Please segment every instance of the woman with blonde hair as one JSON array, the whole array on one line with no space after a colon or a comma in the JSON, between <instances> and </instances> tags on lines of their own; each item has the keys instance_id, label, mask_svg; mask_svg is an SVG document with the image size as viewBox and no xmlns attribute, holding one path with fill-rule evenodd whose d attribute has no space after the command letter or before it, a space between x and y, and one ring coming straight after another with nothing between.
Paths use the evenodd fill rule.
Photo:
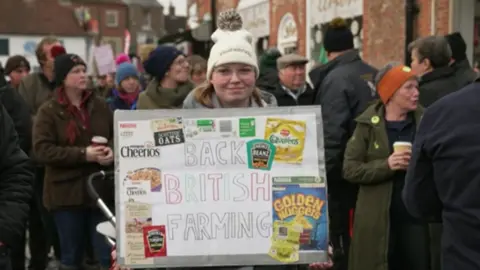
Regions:
<instances>
[{"instance_id":1,"label":"woman with blonde hair","mask_svg":"<svg viewBox=\"0 0 480 270\"><path fill-rule=\"evenodd\" d=\"M242 21L240 15L233 10L220 13L218 20L219 29L210 37L215 43L211 50L207 65L206 81L193 90L185 100L183 104L183 108L234 108L257 107L266 107L276 104L275 98L271 94L263 93L256 87L256 81L259 75L259 71L256 53L251 43L252 37L250 33L242 28Z\"/></svg>"}]
</instances>

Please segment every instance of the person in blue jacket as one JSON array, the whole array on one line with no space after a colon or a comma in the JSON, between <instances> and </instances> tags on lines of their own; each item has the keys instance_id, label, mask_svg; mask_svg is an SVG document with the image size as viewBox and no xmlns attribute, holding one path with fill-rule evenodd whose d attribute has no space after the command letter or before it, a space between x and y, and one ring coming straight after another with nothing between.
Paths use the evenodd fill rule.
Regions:
<instances>
[{"instance_id":1,"label":"person in blue jacket","mask_svg":"<svg viewBox=\"0 0 480 270\"><path fill-rule=\"evenodd\" d=\"M412 216L432 221L441 221L443 225L441 244L441 264L443 270L473 270L480 269L480 236L479 232L480 224L480 120L480 82L477 78L477 81L438 100L427 109L422 118L413 147L412 154L406 176L403 192L403 199L406 208Z\"/></svg>"},{"instance_id":2,"label":"person in blue jacket","mask_svg":"<svg viewBox=\"0 0 480 270\"><path fill-rule=\"evenodd\" d=\"M141 87L139 77L139 73L136 67L130 63L126 62L117 66L117 70L115 79L116 87L112 92L112 96L106 100L113 111L118 109L123 110L135 110L138 96L141 91Z\"/></svg>"}]
</instances>

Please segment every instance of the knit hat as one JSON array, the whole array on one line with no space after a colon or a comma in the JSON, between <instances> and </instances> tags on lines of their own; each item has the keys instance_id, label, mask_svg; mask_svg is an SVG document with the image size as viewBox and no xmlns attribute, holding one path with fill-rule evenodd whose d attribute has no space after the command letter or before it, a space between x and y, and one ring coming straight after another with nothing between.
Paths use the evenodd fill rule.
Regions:
<instances>
[{"instance_id":1,"label":"knit hat","mask_svg":"<svg viewBox=\"0 0 480 270\"><path fill-rule=\"evenodd\" d=\"M452 57L454 60L459 61L463 60L467 58L466 53L467 46L466 45L465 41L462 36L460 32L455 32L445 36L446 39L449 44L450 47L452 52Z\"/></svg>"},{"instance_id":2,"label":"knit hat","mask_svg":"<svg viewBox=\"0 0 480 270\"><path fill-rule=\"evenodd\" d=\"M120 53L117 57L115 61L115 62L117 66L123 63L127 62L131 62L130 58L127 54L123 53Z\"/></svg>"},{"instance_id":3,"label":"knit hat","mask_svg":"<svg viewBox=\"0 0 480 270\"><path fill-rule=\"evenodd\" d=\"M252 44L253 37L250 32L242 28L242 19L235 9L230 9L219 14L218 19L218 29L212 34L211 38L215 44L213 45L208 59L207 70L207 79L210 79L213 69L217 66L229 63L240 63L249 65L255 68L256 73L258 78L259 73L256 54Z\"/></svg>"},{"instance_id":4,"label":"knit hat","mask_svg":"<svg viewBox=\"0 0 480 270\"><path fill-rule=\"evenodd\" d=\"M341 18L337 17L330 22L324 35L323 42L324 47L327 52L339 52L349 50L354 48L353 34L350 29L349 29L345 20Z\"/></svg>"},{"instance_id":5,"label":"knit hat","mask_svg":"<svg viewBox=\"0 0 480 270\"><path fill-rule=\"evenodd\" d=\"M30 70L30 65L27 59L23 56L19 55L16 55L9 58L8 59L6 63L4 71L7 75L11 73L13 71L19 68L25 67L29 72Z\"/></svg>"},{"instance_id":6,"label":"knit hat","mask_svg":"<svg viewBox=\"0 0 480 270\"><path fill-rule=\"evenodd\" d=\"M382 78L378 81L376 87L377 87L377 91L383 103L386 104L398 89L406 82L411 79L416 77L415 73L408 67L403 65L398 65L393 67L384 74Z\"/></svg>"},{"instance_id":7,"label":"knit hat","mask_svg":"<svg viewBox=\"0 0 480 270\"><path fill-rule=\"evenodd\" d=\"M68 74L75 66L80 65L86 66L85 62L76 54L67 54L65 48L61 46L53 46L51 50L51 54L54 59L55 86L59 86L62 85L64 81Z\"/></svg>"},{"instance_id":8,"label":"knit hat","mask_svg":"<svg viewBox=\"0 0 480 270\"><path fill-rule=\"evenodd\" d=\"M127 62L128 63L123 63L118 66L117 67L115 78L116 84L119 85L120 85L122 81L129 77L132 77L139 78L139 76L137 68L132 64Z\"/></svg>"},{"instance_id":9,"label":"knit hat","mask_svg":"<svg viewBox=\"0 0 480 270\"><path fill-rule=\"evenodd\" d=\"M161 81L170 68L170 67L174 61L178 56L183 55L183 52L179 50L173 46L161 45L151 52L146 60L143 65L145 72L154 77L159 81Z\"/></svg>"},{"instance_id":10,"label":"knit hat","mask_svg":"<svg viewBox=\"0 0 480 270\"><path fill-rule=\"evenodd\" d=\"M276 48L270 48L267 50L260 56L259 61L259 67L262 72L266 69L277 69L277 59L282 56L281 52Z\"/></svg>"}]
</instances>

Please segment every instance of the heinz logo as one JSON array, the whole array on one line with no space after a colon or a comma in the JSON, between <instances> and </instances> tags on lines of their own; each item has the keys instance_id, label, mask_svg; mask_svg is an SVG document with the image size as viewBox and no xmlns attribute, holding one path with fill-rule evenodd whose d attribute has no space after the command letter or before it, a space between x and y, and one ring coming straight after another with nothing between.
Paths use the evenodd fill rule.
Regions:
<instances>
[{"instance_id":1,"label":"heinz logo","mask_svg":"<svg viewBox=\"0 0 480 270\"><path fill-rule=\"evenodd\" d=\"M120 126L120 128L136 128L137 124L136 126L136 123L121 123Z\"/></svg>"},{"instance_id":2,"label":"heinz logo","mask_svg":"<svg viewBox=\"0 0 480 270\"><path fill-rule=\"evenodd\" d=\"M285 136L285 137L289 135L290 133L288 130L284 129L285 130L281 130L280 134L283 136Z\"/></svg>"}]
</instances>

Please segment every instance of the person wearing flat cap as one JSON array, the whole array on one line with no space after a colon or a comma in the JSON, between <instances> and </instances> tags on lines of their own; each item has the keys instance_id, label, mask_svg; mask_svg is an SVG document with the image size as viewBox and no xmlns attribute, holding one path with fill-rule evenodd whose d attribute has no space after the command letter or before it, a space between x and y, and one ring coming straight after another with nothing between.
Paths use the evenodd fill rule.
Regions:
<instances>
[{"instance_id":1,"label":"person wearing flat cap","mask_svg":"<svg viewBox=\"0 0 480 270\"><path fill-rule=\"evenodd\" d=\"M306 64L308 63L308 59L297 54L288 54L280 57L276 60L279 80L275 88L272 93L277 100L278 106L312 105L314 97L314 91L306 82Z\"/></svg>"},{"instance_id":2,"label":"person wearing flat cap","mask_svg":"<svg viewBox=\"0 0 480 270\"><path fill-rule=\"evenodd\" d=\"M315 92L314 105L321 105L324 136L325 158L329 197L330 229L330 238L334 249L336 269L347 269L351 226L353 219L352 213L355 206L358 186L348 182L342 177L343 155L347 141L351 136L356 125L354 119L364 111L370 102L377 96L373 83L377 70L363 61L354 46L353 35L345 20L341 18L335 18L329 24L324 34L323 44L327 53L328 63L313 69L309 74Z\"/></svg>"}]
</instances>

